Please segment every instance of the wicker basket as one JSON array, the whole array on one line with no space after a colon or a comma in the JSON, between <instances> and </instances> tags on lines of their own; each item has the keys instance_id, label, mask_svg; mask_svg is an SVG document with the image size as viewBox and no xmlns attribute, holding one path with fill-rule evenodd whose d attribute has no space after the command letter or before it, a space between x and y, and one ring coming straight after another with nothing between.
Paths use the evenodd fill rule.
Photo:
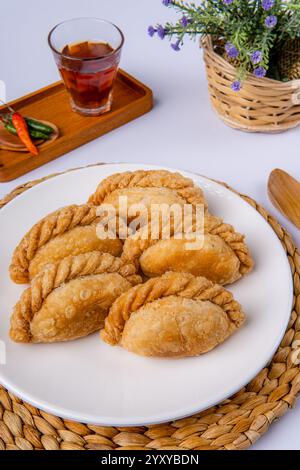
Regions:
<instances>
[{"instance_id":1,"label":"wicker basket","mask_svg":"<svg viewBox=\"0 0 300 470\"><path fill-rule=\"evenodd\" d=\"M207 36L202 39L202 45L211 101L213 108L226 124L237 129L249 132L264 132L268 133L281 132L300 125L300 80L295 80L284 82L274 80L266 78L257 78L253 76L249 77L243 84L242 89L238 92L234 92L229 85L235 80L236 74L236 69L214 51L210 36Z\"/></svg>"}]
</instances>

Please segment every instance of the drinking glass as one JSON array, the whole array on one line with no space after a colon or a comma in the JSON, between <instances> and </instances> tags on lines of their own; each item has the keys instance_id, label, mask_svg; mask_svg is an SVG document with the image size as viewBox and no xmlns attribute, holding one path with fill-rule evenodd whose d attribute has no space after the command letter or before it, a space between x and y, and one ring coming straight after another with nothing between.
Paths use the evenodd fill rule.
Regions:
<instances>
[{"instance_id":1,"label":"drinking glass","mask_svg":"<svg viewBox=\"0 0 300 470\"><path fill-rule=\"evenodd\" d=\"M64 83L70 95L71 106L74 111L86 116L96 116L109 111L111 107L113 98L113 88L119 65L124 40L124 36L120 29L111 22L96 18L78 18L63 22L54 27L49 34L48 41Z\"/></svg>"}]
</instances>

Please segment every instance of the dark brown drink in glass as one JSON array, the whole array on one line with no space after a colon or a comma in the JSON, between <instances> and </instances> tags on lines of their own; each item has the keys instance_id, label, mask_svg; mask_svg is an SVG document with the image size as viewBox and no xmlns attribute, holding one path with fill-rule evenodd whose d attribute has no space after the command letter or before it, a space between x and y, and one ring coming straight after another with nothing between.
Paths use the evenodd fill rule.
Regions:
<instances>
[{"instance_id":1,"label":"dark brown drink in glass","mask_svg":"<svg viewBox=\"0 0 300 470\"><path fill-rule=\"evenodd\" d=\"M83 18L65 22L53 29L49 36L49 43L53 51L56 62L70 96L73 110L88 116L95 116L111 110L114 82L117 74L124 37L120 30L112 24L102 20ZM93 38L102 37L107 40L88 39L79 41L65 42L69 39L84 36Z\"/></svg>"},{"instance_id":2,"label":"dark brown drink in glass","mask_svg":"<svg viewBox=\"0 0 300 470\"><path fill-rule=\"evenodd\" d=\"M83 42L78 44L70 45L65 46L62 52L62 60L59 69L66 86L76 106L82 109L95 109L105 107L109 101L114 81L117 73L118 65L110 55L114 51L110 44L90 42ZM106 57L104 70L99 70L99 61L91 59L103 58L102 66ZM67 58L66 56L83 60L74 61Z\"/></svg>"}]
</instances>

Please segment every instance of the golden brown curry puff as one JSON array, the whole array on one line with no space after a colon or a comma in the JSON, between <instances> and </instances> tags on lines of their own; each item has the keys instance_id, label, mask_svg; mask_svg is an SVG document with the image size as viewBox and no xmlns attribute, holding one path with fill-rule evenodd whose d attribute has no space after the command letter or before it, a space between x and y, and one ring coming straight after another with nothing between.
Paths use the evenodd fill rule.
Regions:
<instances>
[{"instance_id":1,"label":"golden brown curry puff","mask_svg":"<svg viewBox=\"0 0 300 470\"><path fill-rule=\"evenodd\" d=\"M224 223L221 219L212 216L206 213L203 234L203 239L194 237L192 231L187 239L183 233L179 239L178 234L171 231L171 237L163 240L161 228L158 239L151 239L151 226L145 227L126 240L122 256L124 260L136 263L147 277L159 276L168 271L187 272L197 276L203 276L215 283L224 285L234 282L253 269L253 261L248 248L244 240L244 236L236 232L232 226Z\"/></svg>"},{"instance_id":2,"label":"golden brown curry puff","mask_svg":"<svg viewBox=\"0 0 300 470\"><path fill-rule=\"evenodd\" d=\"M32 281L30 286L23 294L14 309L11 320L10 338L17 342L34 343L64 341L71 340L85 336L103 327L104 320L111 305L118 296L141 281L140 276L136 275L135 267L129 264L125 265L121 260L107 253L92 252L75 256L68 257L57 263L48 264Z\"/></svg>"},{"instance_id":3,"label":"golden brown curry puff","mask_svg":"<svg viewBox=\"0 0 300 470\"><path fill-rule=\"evenodd\" d=\"M166 204L170 206L174 204L181 206L185 204L202 205L206 208L206 203L205 198L201 189L195 185L191 179L185 177L178 173L174 173L164 170L151 170L147 171L139 170L141 171L127 172L114 174L103 180L99 185L95 192L89 199L89 203L96 205L105 204L111 204L119 215L119 196L126 196L128 208L141 203L148 211L148 217L150 217L151 209L151 204ZM127 212L129 222L133 218L137 217L137 214L132 214L132 218Z\"/></svg>"},{"instance_id":4,"label":"golden brown curry puff","mask_svg":"<svg viewBox=\"0 0 300 470\"><path fill-rule=\"evenodd\" d=\"M181 273L169 272L160 277L150 279L145 283L132 288L118 298L113 304L105 321L105 327L101 332L101 336L104 341L112 345L119 344L130 351L143 356L172 357L197 356L211 350L223 342L245 322L245 316L239 303L235 301L231 293L227 291L221 286L213 283L202 277L196 277L187 273Z\"/></svg>"},{"instance_id":5,"label":"golden brown curry puff","mask_svg":"<svg viewBox=\"0 0 300 470\"><path fill-rule=\"evenodd\" d=\"M96 207L85 204L86 205L71 205L58 210L53 213L48 215L33 226L23 238L14 252L10 268L10 275L12 280L17 283L26 283L35 276L44 266L50 262L57 262L70 255L76 255L96 250L109 253L115 256L119 256L122 252L123 244L118 238L112 239L102 239L97 236L97 221L99 220Z\"/></svg>"}]
</instances>

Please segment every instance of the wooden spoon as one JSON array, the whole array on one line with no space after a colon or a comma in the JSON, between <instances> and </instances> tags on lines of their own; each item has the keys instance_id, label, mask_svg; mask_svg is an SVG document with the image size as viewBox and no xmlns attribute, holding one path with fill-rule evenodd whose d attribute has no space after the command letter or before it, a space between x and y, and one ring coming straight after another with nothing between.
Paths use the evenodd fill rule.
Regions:
<instances>
[{"instance_id":1,"label":"wooden spoon","mask_svg":"<svg viewBox=\"0 0 300 470\"><path fill-rule=\"evenodd\" d=\"M286 172L280 169L275 169L270 173L268 184L268 191L269 197L274 206L295 225L300 229L300 183Z\"/></svg>"}]
</instances>

